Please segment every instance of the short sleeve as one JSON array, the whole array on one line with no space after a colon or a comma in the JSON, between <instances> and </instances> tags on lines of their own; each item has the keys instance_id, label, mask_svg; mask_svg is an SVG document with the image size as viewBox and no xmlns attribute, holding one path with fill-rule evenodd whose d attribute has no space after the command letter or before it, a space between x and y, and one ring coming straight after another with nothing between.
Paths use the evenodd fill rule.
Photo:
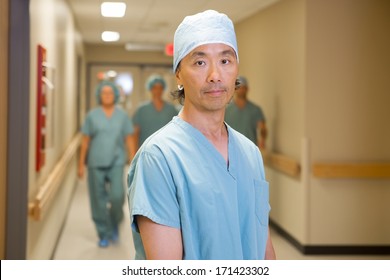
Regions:
<instances>
[{"instance_id":1,"label":"short sleeve","mask_svg":"<svg viewBox=\"0 0 390 280\"><path fill-rule=\"evenodd\" d=\"M130 118L126 115L125 117L124 128L123 126L124 131L124 135L134 134L133 133L134 131L133 124Z\"/></svg>"},{"instance_id":2,"label":"short sleeve","mask_svg":"<svg viewBox=\"0 0 390 280\"><path fill-rule=\"evenodd\" d=\"M88 114L87 115L83 125L81 129L81 132L85 135L91 136L92 132L92 124L91 119L91 115L90 113Z\"/></svg>"},{"instance_id":3,"label":"short sleeve","mask_svg":"<svg viewBox=\"0 0 390 280\"><path fill-rule=\"evenodd\" d=\"M138 108L134 114L132 119L132 123L136 126L139 126L140 122L140 119L141 109L139 106Z\"/></svg>"},{"instance_id":4,"label":"short sleeve","mask_svg":"<svg viewBox=\"0 0 390 280\"><path fill-rule=\"evenodd\" d=\"M156 223L176 228L180 228L180 224L179 205L176 194L176 188L172 178L170 170L166 160L161 153L150 153L143 150L131 164L128 176L129 196L129 207L132 230L139 231L134 218L138 214L146 217Z\"/></svg>"},{"instance_id":5,"label":"short sleeve","mask_svg":"<svg viewBox=\"0 0 390 280\"><path fill-rule=\"evenodd\" d=\"M255 110L256 116L256 120L259 121L265 121L265 117L261 108L257 106Z\"/></svg>"}]
</instances>

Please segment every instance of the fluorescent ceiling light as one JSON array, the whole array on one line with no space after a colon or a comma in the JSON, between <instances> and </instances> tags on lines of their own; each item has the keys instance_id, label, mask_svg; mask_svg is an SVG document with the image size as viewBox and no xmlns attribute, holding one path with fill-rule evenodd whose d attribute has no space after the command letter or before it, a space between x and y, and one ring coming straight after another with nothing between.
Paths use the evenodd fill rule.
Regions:
<instances>
[{"instance_id":1,"label":"fluorescent ceiling light","mask_svg":"<svg viewBox=\"0 0 390 280\"><path fill-rule=\"evenodd\" d=\"M107 72L107 76L111 78L116 77L117 76L117 72L112 70L110 70Z\"/></svg>"},{"instance_id":2,"label":"fluorescent ceiling light","mask_svg":"<svg viewBox=\"0 0 390 280\"><path fill-rule=\"evenodd\" d=\"M145 43L126 43L125 45L125 49L128 51L163 51L164 49L164 45L159 44Z\"/></svg>"},{"instance_id":3,"label":"fluorescent ceiling light","mask_svg":"<svg viewBox=\"0 0 390 280\"><path fill-rule=\"evenodd\" d=\"M123 17L125 14L126 8L126 4L122 2L103 2L101 5L101 13L103 17Z\"/></svg>"},{"instance_id":4,"label":"fluorescent ceiling light","mask_svg":"<svg viewBox=\"0 0 390 280\"><path fill-rule=\"evenodd\" d=\"M120 37L119 33L118 32L108 31L104 31L101 36L102 40L106 42L111 42L118 41Z\"/></svg>"}]
</instances>

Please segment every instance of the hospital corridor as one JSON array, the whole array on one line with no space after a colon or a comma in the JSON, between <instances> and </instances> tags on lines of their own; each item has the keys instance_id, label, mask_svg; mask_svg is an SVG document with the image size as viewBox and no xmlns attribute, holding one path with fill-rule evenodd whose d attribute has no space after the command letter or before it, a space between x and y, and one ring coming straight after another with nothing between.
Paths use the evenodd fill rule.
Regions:
<instances>
[{"instance_id":1,"label":"hospital corridor","mask_svg":"<svg viewBox=\"0 0 390 280\"><path fill-rule=\"evenodd\" d=\"M182 245L195 236L203 236L199 251L225 259L261 259L259 251L269 254L268 226L277 260L390 260L390 35L390 0L211 0L193 1L171 0L0 0L0 154L3 159L0 163L0 260L134 260L144 249L138 232L133 241L133 229L145 228L144 211L158 218L181 235L188 225L191 238L181 238ZM211 120L202 116L219 116L218 142L213 142L194 123ZM212 89L201 85L214 82L223 85ZM214 62L217 51L209 51L214 46L222 55ZM224 244L224 238L230 238L238 244ZM130 225L131 217L136 217L137 224ZM146 185L161 186L165 187L148 189Z\"/></svg>"},{"instance_id":2,"label":"hospital corridor","mask_svg":"<svg viewBox=\"0 0 390 280\"><path fill-rule=\"evenodd\" d=\"M125 202L125 217L120 226L119 233L120 238L118 242L113 244L106 248L99 248L96 244L96 237L93 223L90 217L90 211L88 201L87 187L85 180L79 180L76 186L66 219L52 257L53 260L125 260L134 258L135 251L132 239L132 235L129 223L128 205ZM385 255L381 254L359 255L352 254L342 255L306 255L302 253L282 235L275 230L271 228L271 233L275 250L277 254L277 258L281 260L379 260L389 260L390 254Z\"/></svg>"}]
</instances>

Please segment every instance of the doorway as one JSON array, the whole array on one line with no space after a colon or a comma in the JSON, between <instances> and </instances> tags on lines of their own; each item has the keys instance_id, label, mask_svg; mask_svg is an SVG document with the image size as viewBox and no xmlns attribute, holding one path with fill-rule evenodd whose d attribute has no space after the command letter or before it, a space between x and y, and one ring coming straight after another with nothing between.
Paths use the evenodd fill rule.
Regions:
<instances>
[{"instance_id":1,"label":"doorway","mask_svg":"<svg viewBox=\"0 0 390 280\"><path fill-rule=\"evenodd\" d=\"M127 112L130 117L134 114L138 106L144 102L150 100L150 96L145 86L145 83L149 76L153 74L158 74L165 78L167 86L162 99L174 104L175 103L170 96L170 92L175 88L175 78L170 65L166 66L131 65L100 65L94 64L89 67L88 79L87 110L88 111L97 106L97 101L95 95L96 86L103 80L108 80L117 84L120 89L120 98L118 104L121 108Z\"/></svg>"}]
</instances>

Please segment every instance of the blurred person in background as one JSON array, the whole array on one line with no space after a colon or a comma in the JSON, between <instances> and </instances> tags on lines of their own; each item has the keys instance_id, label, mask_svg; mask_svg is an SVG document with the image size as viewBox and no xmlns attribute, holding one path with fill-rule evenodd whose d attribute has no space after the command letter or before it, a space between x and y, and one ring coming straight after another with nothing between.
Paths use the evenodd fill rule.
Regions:
<instances>
[{"instance_id":1,"label":"blurred person in background","mask_svg":"<svg viewBox=\"0 0 390 280\"><path fill-rule=\"evenodd\" d=\"M135 149L132 123L126 112L116 106L119 98L119 88L112 82L104 81L97 86L96 95L98 107L89 111L81 130L83 135L81 145L78 172L78 177L83 178L85 171L85 162L88 167L88 180L89 196L92 215L99 239L98 245L101 247L107 247L110 240L115 242L119 238L118 227L123 217L123 207L125 191L124 186L124 167L128 161L132 159L135 153Z\"/></svg>"},{"instance_id":2,"label":"blurred person in background","mask_svg":"<svg viewBox=\"0 0 390 280\"><path fill-rule=\"evenodd\" d=\"M159 75L151 75L146 82L146 88L151 94L151 100L144 103L139 106L133 116L133 121L135 133L136 147L139 148L149 136L168 123L173 117L177 115L178 112L175 107L171 104L163 100L163 94L166 87L166 83L163 77Z\"/></svg>"},{"instance_id":3,"label":"blurred person in background","mask_svg":"<svg viewBox=\"0 0 390 280\"><path fill-rule=\"evenodd\" d=\"M256 145L263 150L266 148L266 144L267 130L265 118L261 107L248 100L248 93L249 87L247 79L243 76L239 76L238 79L239 84L235 92L232 102L227 106L225 116L225 121L233 128L244 135L252 141Z\"/></svg>"}]
</instances>

